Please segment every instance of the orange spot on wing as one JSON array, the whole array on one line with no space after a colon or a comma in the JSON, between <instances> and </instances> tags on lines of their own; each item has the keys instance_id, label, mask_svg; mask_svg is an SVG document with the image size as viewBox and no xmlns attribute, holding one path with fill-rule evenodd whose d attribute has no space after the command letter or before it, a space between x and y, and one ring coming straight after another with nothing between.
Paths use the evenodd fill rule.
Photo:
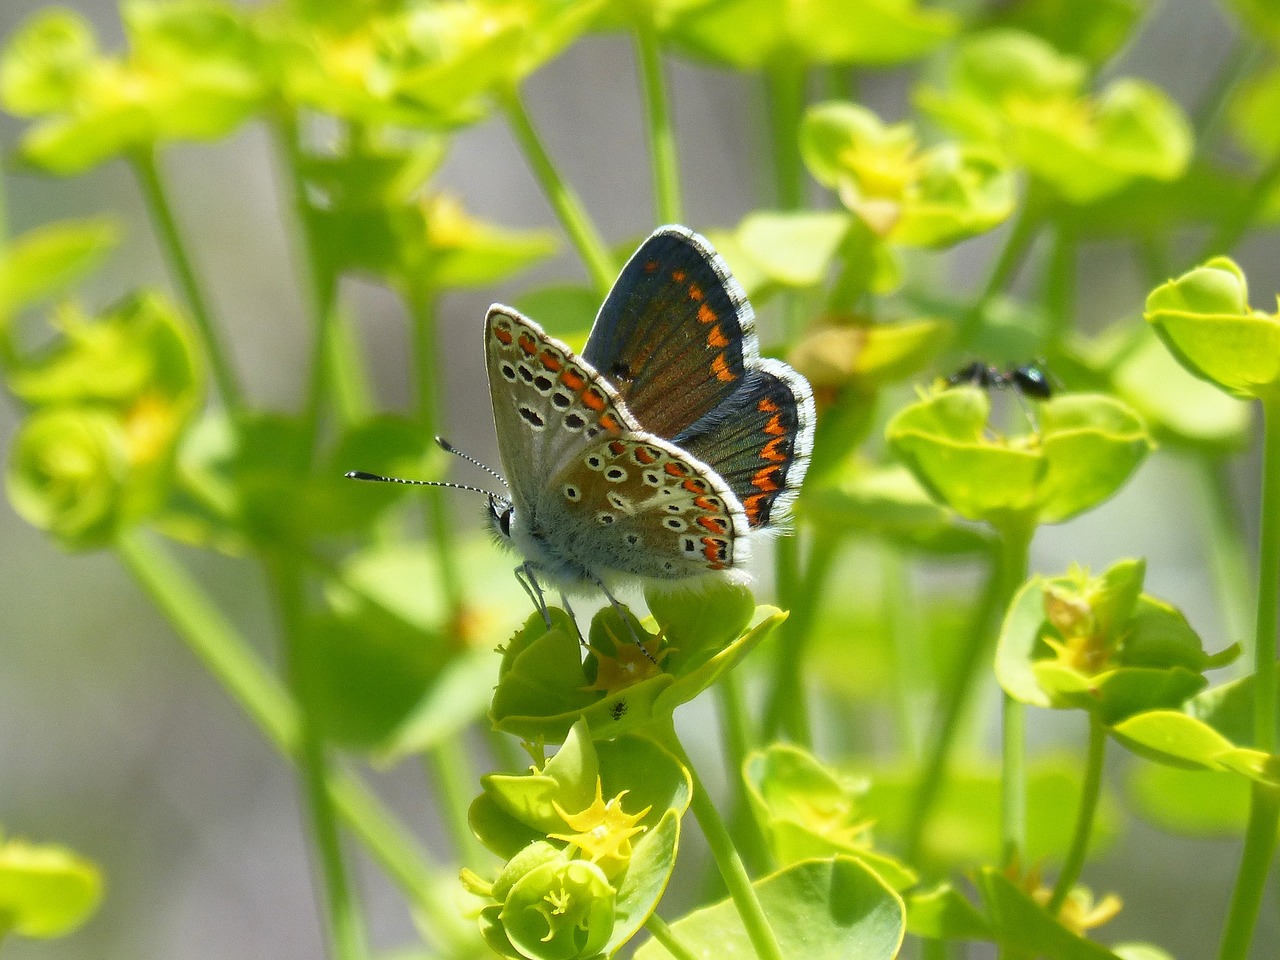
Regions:
<instances>
[{"instance_id":1,"label":"orange spot on wing","mask_svg":"<svg viewBox=\"0 0 1280 960\"><path fill-rule=\"evenodd\" d=\"M653 451L646 447L640 446L635 449L634 454L635 459L640 463L644 465L652 464L657 458Z\"/></svg>"},{"instance_id":2,"label":"orange spot on wing","mask_svg":"<svg viewBox=\"0 0 1280 960\"><path fill-rule=\"evenodd\" d=\"M512 344L514 337L510 330L504 328L496 325L493 329L493 333L496 339L508 346Z\"/></svg>"},{"instance_id":3,"label":"orange spot on wing","mask_svg":"<svg viewBox=\"0 0 1280 960\"><path fill-rule=\"evenodd\" d=\"M706 485L702 480L695 478L691 478L683 481L682 486L686 491L697 494L701 494L706 492Z\"/></svg>"},{"instance_id":4,"label":"orange spot on wing","mask_svg":"<svg viewBox=\"0 0 1280 960\"><path fill-rule=\"evenodd\" d=\"M772 436L778 437L786 435L787 429L781 424L780 414L774 414L764 428L764 432Z\"/></svg>"},{"instance_id":5,"label":"orange spot on wing","mask_svg":"<svg viewBox=\"0 0 1280 960\"><path fill-rule=\"evenodd\" d=\"M612 414L608 413L604 413L599 420L600 425L606 432L614 434L622 432L622 427Z\"/></svg>"},{"instance_id":6,"label":"orange spot on wing","mask_svg":"<svg viewBox=\"0 0 1280 960\"><path fill-rule=\"evenodd\" d=\"M776 466L766 466L757 471L753 476L751 482L753 486L765 493L776 491L780 488L774 476L778 469Z\"/></svg>"},{"instance_id":7,"label":"orange spot on wing","mask_svg":"<svg viewBox=\"0 0 1280 960\"><path fill-rule=\"evenodd\" d=\"M535 353L537 348L535 340L528 334L521 334L518 341L521 349L526 355L531 355Z\"/></svg>"},{"instance_id":8,"label":"orange spot on wing","mask_svg":"<svg viewBox=\"0 0 1280 960\"><path fill-rule=\"evenodd\" d=\"M571 368L567 368L561 373L560 378L561 382L566 385L569 389L575 392L579 390L585 385L586 381L584 377L579 373Z\"/></svg>"},{"instance_id":9,"label":"orange spot on wing","mask_svg":"<svg viewBox=\"0 0 1280 960\"><path fill-rule=\"evenodd\" d=\"M716 517L704 517L697 518L697 523L705 529L712 533L719 534L725 534L727 531L727 524L724 518Z\"/></svg>"},{"instance_id":10,"label":"orange spot on wing","mask_svg":"<svg viewBox=\"0 0 1280 960\"><path fill-rule=\"evenodd\" d=\"M744 508L748 518L749 524L754 525L758 523L762 509L762 501L769 495L764 493L757 493L745 498L743 502Z\"/></svg>"},{"instance_id":11,"label":"orange spot on wing","mask_svg":"<svg viewBox=\"0 0 1280 960\"><path fill-rule=\"evenodd\" d=\"M694 504L701 509L710 512L718 512L720 508L718 504L712 500L704 496L699 496L694 499Z\"/></svg>"},{"instance_id":12,"label":"orange spot on wing","mask_svg":"<svg viewBox=\"0 0 1280 960\"><path fill-rule=\"evenodd\" d=\"M673 477L682 477L686 476L688 471L682 464L675 462L670 462L664 465L664 471L669 475Z\"/></svg>"},{"instance_id":13,"label":"orange spot on wing","mask_svg":"<svg viewBox=\"0 0 1280 960\"><path fill-rule=\"evenodd\" d=\"M768 460L777 463L781 463L788 460L788 453L777 448L786 442L786 437L777 437L768 442L762 449L760 455L761 459Z\"/></svg>"},{"instance_id":14,"label":"orange spot on wing","mask_svg":"<svg viewBox=\"0 0 1280 960\"><path fill-rule=\"evenodd\" d=\"M709 536L700 539L704 547L703 554L706 559L714 564L724 561L726 557L726 543Z\"/></svg>"},{"instance_id":15,"label":"orange spot on wing","mask_svg":"<svg viewBox=\"0 0 1280 960\"><path fill-rule=\"evenodd\" d=\"M543 366L547 369L553 372L559 372L562 367L561 359L549 350L544 350L540 356Z\"/></svg>"},{"instance_id":16,"label":"orange spot on wing","mask_svg":"<svg viewBox=\"0 0 1280 960\"><path fill-rule=\"evenodd\" d=\"M609 448L615 457L620 456L626 451L626 445L619 441L614 441L609 444ZM601 418L602 425L605 418Z\"/></svg>"},{"instance_id":17,"label":"orange spot on wing","mask_svg":"<svg viewBox=\"0 0 1280 960\"><path fill-rule=\"evenodd\" d=\"M703 292L700 286L695 283L691 283L688 289L689 297L696 302L701 302L704 298Z\"/></svg>"},{"instance_id":18,"label":"orange spot on wing","mask_svg":"<svg viewBox=\"0 0 1280 960\"><path fill-rule=\"evenodd\" d=\"M583 403L592 410L598 413L604 410L606 405L606 399L603 394L594 388L589 388L583 392L582 397Z\"/></svg>"},{"instance_id":19,"label":"orange spot on wing","mask_svg":"<svg viewBox=\"0 0 1280 960\"><path fill-rule=\"evenodd\" d=\"M672 278L678 283L683 283L686 278L686 274L684 270L677 269L672 272Z\"/></svg>"},{"instance_id":20,"label":"orange spot on wing","mask_svg":"<svg viewBox=\"0 0 1280 960\"><path fill-rule=\"evenodd\" d=\"M735 374L729 369L723 353L718 355L712 363L712 370L720 382L732 382L735 378Z\"/></svg>"},{"instance_id":21,"label":"orange spot on wing","mask_svg":"<svg viewBox=\"0 0 1280 960\"><path fill-rule=\"evenodd\" d=\"M658 260L649 260L644 263L643 268L646 274L650 274L655 273L659 266Z\"/></svg>"},{"instance_id":22,"label":"orange spot on wing","mask_svg":"<svg viewBox=\"0 0 1280 960\"><path fill-rule=\"evenodd\" d=\"M772 413L776 412L780 409L775 401L768 397L764 397L759 402L757 406L758 411L764 413Z\"/></svg>"},{"instance_id":23,"label":"orange spot on wing","mask_svg":"<svg viewBox=\"0 0 1280 960\"><path fill-rule=\"evenodd\" d=\"M716 311L704 303L698 308L697 317L700 323L707 324L714 322L717 318Z\"/></svg>"},{"instance_id":24,"label":"orange spot on wing","mask_svg":"<svg viewBox=\"0 0 1280 960\"><path fill-rule=\"evenodd\" d=\"M711 347L716 349L725 347L729 344L729 340L725 337L718 324L710 328L707 337L707 344Z\"/></svg>"}]
</instances>

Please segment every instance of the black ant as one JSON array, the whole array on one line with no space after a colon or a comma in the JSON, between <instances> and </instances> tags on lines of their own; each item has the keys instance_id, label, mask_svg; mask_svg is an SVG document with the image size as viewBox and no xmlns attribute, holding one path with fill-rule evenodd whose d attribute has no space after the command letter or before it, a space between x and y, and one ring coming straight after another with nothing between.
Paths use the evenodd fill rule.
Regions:
<instances>
[{"instance_id":1,"label":"black ant","mask_svg":"<svg viewBox=\"0 0 1280 960\"><path fill-rule=\"evenodd\" d=\"M1054 394L1054 387L1042 363L1036 362L1023 364L1004 371L993 365L973 361L946 378L947 387L968 385L990 390L1012 389L1031 400L1041 401L1049 399Z\"/></svg>"}]
</instances>

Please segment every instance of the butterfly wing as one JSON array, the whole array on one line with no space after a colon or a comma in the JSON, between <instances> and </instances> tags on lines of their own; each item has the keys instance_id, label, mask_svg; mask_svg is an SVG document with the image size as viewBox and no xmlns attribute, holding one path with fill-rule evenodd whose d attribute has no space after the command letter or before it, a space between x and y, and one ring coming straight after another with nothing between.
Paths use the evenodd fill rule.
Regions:
<instances>
[{"instance_id":1,"label":"butterfly wing","mask_svg":"<svg viewBox=\"0 0 1280 960\"><path fill-rule=\"evenodd\" d=\"M554 476L602 436L614 436L638 428L610 385L587 365L581 362L566 345L546 334L537 324L510 307L494 304L486 316L485 355L500 456L516 508L530 518L535 517L537 502Z\"/></svg>"},{"instance_id":2,"label":"butterfly wing","mask_svg":"<svg viewBox=\"0 0 1280 960\"><path fill-rule=\"evenodd\" d=\"M612 383L635 419L647 431L670 439L702 418L734 393L758 358L753 312L742 290L725 263L703 238L679 226L666 226L653 233L628 261L598 314L583 352L583 359Z\"/></svg>"},{"instance_id":3,"label":"butterfly wing","mask_svg":"<svg viewBox=\"0 0 1280 960\"><path fill-rule=\"evenodd\" d=\"M747 373L738 392L672 442L707 464L724 480L741 502L751 529L766 526L780 517L799 491L811 456L816 418L812 391L806 379L780 360L762 359Z\"/></svg>"},{"instance_id":4,"label":"butterfly wing","mask_svg":"<svg viewBox=\"0 0 1280 960\"><path fill-rule=\"evenodd\" d=\"M725 570L744 564L748 555L748 517L732 489L713 469L667 441L645 432L626 432L595 443L552 479L551 490L557 508L543 516L558 527L557 540L576 549L574 561L590 571L606 574L610 572L657 579L683 579Z\"/></svg>"}]
</instances>

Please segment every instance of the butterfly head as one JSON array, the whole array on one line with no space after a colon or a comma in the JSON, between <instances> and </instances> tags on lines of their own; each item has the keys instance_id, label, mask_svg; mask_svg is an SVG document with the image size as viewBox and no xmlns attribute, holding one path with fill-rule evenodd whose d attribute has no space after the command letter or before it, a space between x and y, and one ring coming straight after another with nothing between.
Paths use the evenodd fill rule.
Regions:
<instances>
[{"instance_id":1,"label":"butterfly head","mask_svg":"<svg viewBox=\"0 0 1280 960\"><path fill-rule=\"evenodd\" d=\"M498 496L491 494L488 499L488 520L491 528L500 542L510 541L512 537L512 527L514 516L514 508L510 501Z\"/></svg>"}]
</instances>

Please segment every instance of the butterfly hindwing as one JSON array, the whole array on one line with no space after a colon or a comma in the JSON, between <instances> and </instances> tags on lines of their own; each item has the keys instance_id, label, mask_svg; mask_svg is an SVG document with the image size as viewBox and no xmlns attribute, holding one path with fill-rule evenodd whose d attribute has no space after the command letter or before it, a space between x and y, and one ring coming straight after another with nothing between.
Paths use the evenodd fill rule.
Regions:
<instances>
[{"instance_id":1,"label":"butterfly hindwing","mask_svg":"<svg viewBox=\"0 0 1280 960\"><path fill-rule=\"evenodd\" d=\"M741 566L746 560L748 523L743 508L729 486L706 465L669 443L647 433L625 433L598 441L551 479L551 493L558 503L543 510L543 521L556 524L556 541L577 546L575 550L593 570L660 579L681 579Z\"/></svg>"},{"instance_id":2,"label":"butterfly hindwing","mask_svg":"<svg viewBox=\"0 0 1280 960\"><path fill-rule=\"evenodd\" d=\"M582 358L609 380L643 430L668 438L691 426L734 393L747 370L759 360L752 309L721 257L699 236L682 227L668 226L653 233L628 261L595 320Z\"/></svg>"},{"instance_id":3,"label":"butterfly hindwing","mask_svg":"<svg viewBox=\"0 0 1280 960\"><path fill-rule=\"evenodd\" d=\"M786 509L799 490L810 459L816 417L812 392L807 381L783 362L764 358L747 374L743 385L732 398L673 442L710 466L734 492L743 506L751 529L768 525Z\"/></svg>"},{"instance_id":4,"label":"butterfly hindwing","mask_svg":"<svg viewBox=\"0 0 1280 960\"><path fill-rule=\"evenodd\" d=\"M493 305L486 319L486 362L501 459L512 478L513 499L520 510L529 511L554 474L600 437L620 435L637 427L607 382L580 360L564 344L547 335L537 324L507 306Z\"/></svg>"}]
</instances>

